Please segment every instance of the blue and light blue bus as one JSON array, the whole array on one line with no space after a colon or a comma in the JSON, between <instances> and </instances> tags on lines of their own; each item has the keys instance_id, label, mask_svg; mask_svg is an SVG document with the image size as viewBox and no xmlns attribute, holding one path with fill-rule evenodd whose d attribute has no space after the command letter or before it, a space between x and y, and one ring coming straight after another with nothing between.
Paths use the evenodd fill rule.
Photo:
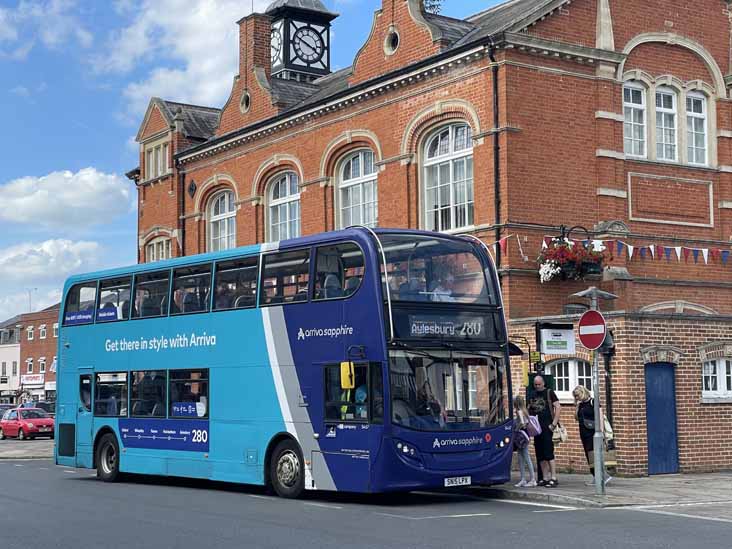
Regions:
<instances>
[{"instance_id":1,"label":"blue and light blue bus","mask_svg":"<svg viewBox=\"0 0 732 549\"><path fill-rule=\"evenodd\" d=\"M507 332L497 275L487 248L475 238L414 231L354 227L347 230L76 276L66 281L60 316L56 464L95 469L100 479L113 482L122 473L180 476L269 486L282 497L297 497L305 490L376 492L501 483L509 479L512 448L511 391Z\"/></svg>"}]
</instances>

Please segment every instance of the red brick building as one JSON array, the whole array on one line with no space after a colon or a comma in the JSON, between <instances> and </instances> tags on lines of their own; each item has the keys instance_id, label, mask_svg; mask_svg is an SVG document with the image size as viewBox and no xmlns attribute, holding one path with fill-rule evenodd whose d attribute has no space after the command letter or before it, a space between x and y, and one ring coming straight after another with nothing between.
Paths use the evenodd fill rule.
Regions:
<instances>
[{"instance_id":1,"label":"red brick building","mask_svg":"<svg viewBox=\"0 0 732 549\"><path fill-rule=\"evenodd\" d=\"M587 303L569 296L589 286L585 280L539 280L537 258L545 241L552 248L562 226L582 225L568 236L606 251L598 286L619 298L604 304L617 345L608 375L621 474L731 469L732 441L720 435L732 422L732 263L729 259L732 218L732 61L729 0L512 0L463 20L425 13L420 0L385 0L374 16L371 34L349 68L330 73L330 24L335 17L317 0L277 0L263 13L240 20L240 63L228 102L220 109L152 100L139 131L140 169L131 172L139 191L139 262L326 231L357 223L471 233L489 243L502 242L496 252L512 333L533 340L536 320L574 321ZM577 383L590 384L586 351L573 356L547 358L563 400ZM563 467L584 470L584 457L576 441L560 449ZM521 361L514 362L514 386L522 383ZM570 405L563 412L574 431Z\"/></svg>"},{"instance_id":2,"label":"red brick building","mask_svg":"<svg viewBox=\"0 0 732 549\"><path fill-rule=\"evenodd\" d=\"M25 400L40 401L46 400L51 401L56 401L56 361L57 357L59 304L40 311L20 315L18 323L20 327L20 370L19 403Z\"/></svg>"}]
</instances>

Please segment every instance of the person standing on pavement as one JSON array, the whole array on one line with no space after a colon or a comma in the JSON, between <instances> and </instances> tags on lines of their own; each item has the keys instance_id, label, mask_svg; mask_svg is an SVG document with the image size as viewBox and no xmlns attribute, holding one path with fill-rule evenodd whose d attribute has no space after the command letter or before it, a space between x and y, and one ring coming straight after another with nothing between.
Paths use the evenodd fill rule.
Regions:
<instances>
[{"instance_id":1,"label":"person standing on pavement","mask_svg":"<svg viewBox=\"0 0 732 549\"><path fill-rule=\"evenodd\" d=\"M560 420L561 406L555 392L547 388L544 379L541 375L537 375L533 381L534 390L530 397L528 410L531 415L537 416L542 429L542 433L534 438L534 443L537 462L542 474L542 479L536 484L552 488L558 486L554 449L553 432Z\"/></svg>"},{"instance_id":2,"label":"person standing on pavement","mask_svg":"<svg viewBox=\"0 0 732 549\"><path fill-rule=\"evenodd\" d=\"M590 456L593 451L593 439L595 431L594 400L590 391L584 386L578 385L572 392L575 401L576 411L575 415L578 422L580 437L589 467L593 478L595 473L594 466L594 456ZM604 476L605 485L612 479L606 472ZM604 433L603 425L601 422L600 429ZM594 481L587 484L594 485Z\"/></svg>"},{"instance_id":3,"label":"person standing on pavement","mask_svg":"<svg viewBox=\"0 0 732 549\"><path fill-rule=\"evenodd\" d=\"M520 481L514 486L519 487L537 487L534 467L529 452L529 445L528 441L530 438L526 432L526 427L528 423L529 413L526 407L526 403L523 396L518 395L513 399L516 427L516 436L523 436L526 443L516 449L517 451L521 476ZM529 479L526 481L526 469L528 469Z\"/></svg>"}]
</instances>

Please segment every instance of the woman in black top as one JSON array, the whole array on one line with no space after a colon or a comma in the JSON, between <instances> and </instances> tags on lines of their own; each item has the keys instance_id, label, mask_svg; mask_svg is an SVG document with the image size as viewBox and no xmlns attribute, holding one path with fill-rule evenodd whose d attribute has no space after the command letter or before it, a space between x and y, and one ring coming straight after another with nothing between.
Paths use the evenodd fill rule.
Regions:
<instances>
[{"instance_id":1,"label":"woman in black top","mask_svg":"<svg viewBox=\"0 0 732 549\"><path fill-rule=\"evenodd\" d=\"M556 472L556 467L553 438L553 432L559 422L561 410L557 395L552 390L546 387L543 376L537 375L533 382L534 389L528 400L528 410L531 415L537 416L542 429L541 435L534 437L534 441L537 463L541 470L542 479L537 483L539 486L556 487L558 483Z\"/></svg>"},{"instance_id":2,"label":"woman in black top","mask_svg":"<svg viewBox=\"0 0 732 549\"><path fill-rule=\"evenodd\" d=\"M573 391L573 395L576 407L576 416L578 423L580 437L591 473L594 477L594 459L590 460L590 454L593 450L593 439L595 431L594 401L590 392L585 386L577 386ZM610 480L609 475L605 474L605 484ZM603 426L601 422L600 428L603 432Z\"/></svg>"}]
</instances>

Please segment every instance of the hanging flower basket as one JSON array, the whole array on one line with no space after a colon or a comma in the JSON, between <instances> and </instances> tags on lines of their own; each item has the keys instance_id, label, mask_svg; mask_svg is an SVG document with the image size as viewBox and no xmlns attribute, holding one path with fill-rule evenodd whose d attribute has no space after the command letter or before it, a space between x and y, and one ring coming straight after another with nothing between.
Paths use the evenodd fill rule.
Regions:
<instances>
[{"instance_id":1,"label":"hanging flower basket","mask_svg":"<svg viewBox=\"0 0 732 549\"><path fill-rule=\"evenodd\" d=\"M601 276L604 262L608 259L606 248L601 245L597 247L591 242L584 243L572 241L565 239L554 239L542 252L537 260L539 264L539 275L542 283L548 282L556 278L564 280L583 280L587 278L595 278Z\"/></svg>"}]
</instances>

